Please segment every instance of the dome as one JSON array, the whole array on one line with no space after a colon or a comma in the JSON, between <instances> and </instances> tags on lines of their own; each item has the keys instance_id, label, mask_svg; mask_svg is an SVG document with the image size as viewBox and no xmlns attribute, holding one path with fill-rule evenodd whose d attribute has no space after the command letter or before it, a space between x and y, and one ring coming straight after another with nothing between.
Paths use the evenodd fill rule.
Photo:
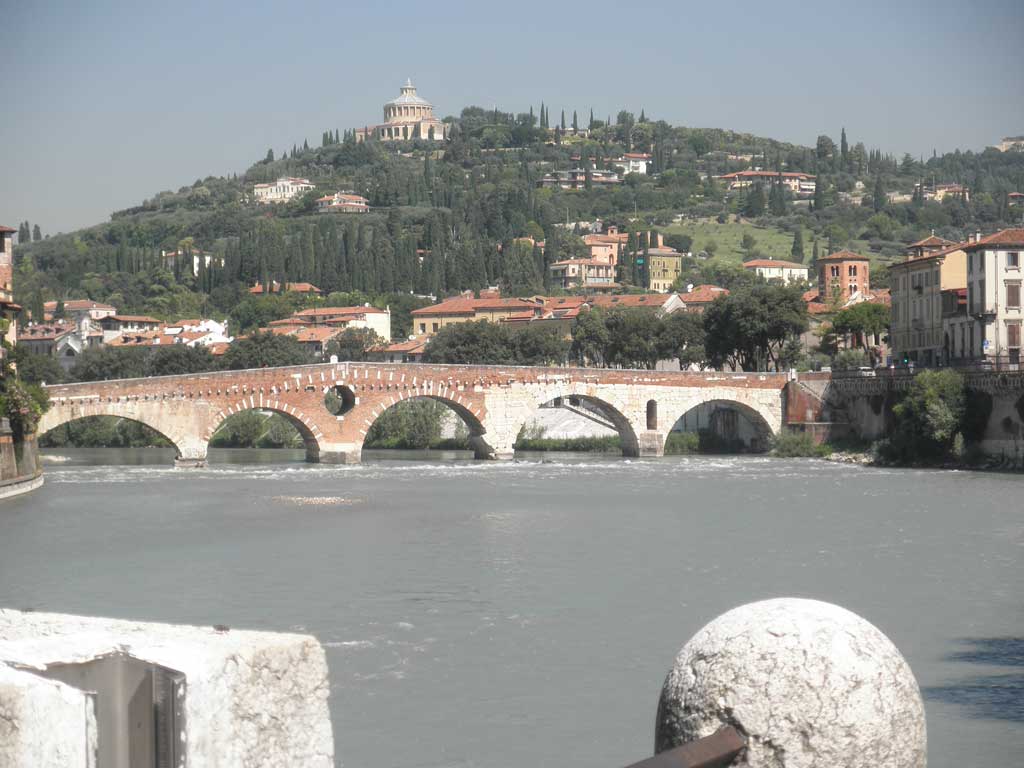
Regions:
<instances>
[{"instance_id":1,"label":"dome","mask_svg":"<svg viewBox=\"0 0 1024 768\"><path fill-rule=\"evenodd\" d=\"M413 106L432 107L430 103L417 95L415 86L411 82L410 78L405 85L401 87L401 92L400 96L393 100L386 103L384 107L395 106Z\"/></svg>"}]
</instances>

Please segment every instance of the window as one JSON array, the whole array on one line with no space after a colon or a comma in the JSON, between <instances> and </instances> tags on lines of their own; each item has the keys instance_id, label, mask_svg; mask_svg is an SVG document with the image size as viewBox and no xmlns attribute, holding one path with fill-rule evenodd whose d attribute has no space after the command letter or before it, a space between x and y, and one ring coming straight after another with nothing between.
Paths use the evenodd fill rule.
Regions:
<instances>
[{"instance_id":1,"label":"window","mask_svg":"<svg viewBox=\"0 0 1024 768\"><path fill-rule=\"evenodd\" d=\"M426 323L420 323L420 333L425 333L426 331Z\"/></svg>"},{"instance_id":2,"label":"window","mask_svg":"<svg viewBox=\"0 0 1024 768\"><path fill-rule=\"evenodd\" d=\"M850 265L848 268L848 277L857 277L857 265Z\"/></svg>"},{"instance_id":3,"label":"window","mask_svg":"<svg viewBox=\"0 0 1024 768\"><path fill-rule=\"evenodd\" d=\"M1020 295L1021 287L1019 283L1017 284L1008 284L1006 288L1006 306L1009 308L1020 308Z\"/></svg>"},{"instance_id":4,"label":"window","mask_svg":"<svg viewBox=\"0 0 1024 768\"><path fill-rule=\"evenodd\" d=\"M436 333L439 329L439 324L437 323L432 323L432 331Z\"/></svg>"},{"instance_id":5,"label":"window","mask_svg":"<svg viewBox=\"0 0 1024 768\"><path fill-rule=\"evenodd\" d=\"M840 275L840 269L838 265L833 265L830 269L830 273L831 277L838 278Z\"/></svg>"},{"instance_id":6,"label":"window","mask_svg":"<svg viewBox=\"0 0 1024 768\"><path fill-rule=\"evenodd\" d=\"M1006 267L1019 268L1019 252L1009 252L1007 255L1007 260Z\"/></svg>"},{"instance_id":7,"label":"window","mask_svg":"<svg viewBox=\"0 0 1024 768\"><path fill-rule=\"evenodd\" d=\"M1018 323L1007 323L1007 346L1010 348L1019 348L1021 339L1021 325Z\"/></svg>"}]
</instances>

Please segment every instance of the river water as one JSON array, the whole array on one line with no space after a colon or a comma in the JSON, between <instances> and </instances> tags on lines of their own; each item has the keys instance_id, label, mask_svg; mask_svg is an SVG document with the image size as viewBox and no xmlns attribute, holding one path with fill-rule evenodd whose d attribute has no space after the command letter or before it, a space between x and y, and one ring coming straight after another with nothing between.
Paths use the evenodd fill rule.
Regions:
<instances>
[{"instance_id":1,"label":"river water","mask_svg":"<svg viewBox=\"0 0 1024 768\"><path fill-rule=\"evenodd\" d=\"M367 454L366 464L350 467L304 465L301 451L213 451L209 470L174 470L163 450L55 450L46 465L46 486L29 497L0 503L0 606L131 618L313 633L325 645L331 674L331 708L338 761L347 768L468 766L490 768L623 766L651 754L659 688L677 650L704 623L738 604L776 596L803 596L835 602L873 621L903 650L926 696L930 766L1019 766L1024 737L1024 478L1010 475L861 468L816 461L748 457L635 460L576 455L535 456L512 463L474 462L442 455Z\"/></svg>"}]
</instances>

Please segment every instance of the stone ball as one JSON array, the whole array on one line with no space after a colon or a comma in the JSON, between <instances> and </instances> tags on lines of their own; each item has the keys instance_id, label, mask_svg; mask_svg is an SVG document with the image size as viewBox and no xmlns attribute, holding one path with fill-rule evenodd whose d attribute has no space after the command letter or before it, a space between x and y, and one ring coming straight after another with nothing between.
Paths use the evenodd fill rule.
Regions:
<instances>
[{"instance_id":1,"label":"stone ball","mask_svg":"<svg viewBox=\"0 0 1024 768\"><path fill-rule=\"evenodd\" d=\"M710 735L724 725L732 725L747 738L748 748L739 765L773 768L840 766L847 768L923 768L926 764L926 732L924 707L917 682L900 652L884 634L866 620L838 606L814 600L787 598L751 603L731 610L708 623L682 647L665 681L659 702L655 738L656 753Z\"/></svg>"}]
</instances>

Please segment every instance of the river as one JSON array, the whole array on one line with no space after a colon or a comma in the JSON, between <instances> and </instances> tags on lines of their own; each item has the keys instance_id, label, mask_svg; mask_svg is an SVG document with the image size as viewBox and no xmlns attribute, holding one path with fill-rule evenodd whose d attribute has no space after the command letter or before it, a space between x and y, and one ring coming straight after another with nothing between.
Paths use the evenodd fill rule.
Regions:
<instances>
[{"instance_id":1,"label":"river","mask_svg":"<svg viewBox=\"0 0 1024 768\"><path fill-rule=\"evenodd\" d=\"M650 754L659 688L678 648L708 620L741 603L776 596L803 596L835 602L876 623L905 654L926 696L930 767L1019 765L1024 732L1024 477L998 474L880 469L763 457L680 457L645 461L580 455L535 456L514 463L474 462L451 456L368 452L362 466L304 465L300 451L212 451L208 470L174 470L165 450L52 450L46 464L46 485L33 495L0 504L0 606L120 617L313 633L326 647L331 677L331 710L339 765L353 768L584 766L618 768Z\"/></svg>"}]
</instances>

